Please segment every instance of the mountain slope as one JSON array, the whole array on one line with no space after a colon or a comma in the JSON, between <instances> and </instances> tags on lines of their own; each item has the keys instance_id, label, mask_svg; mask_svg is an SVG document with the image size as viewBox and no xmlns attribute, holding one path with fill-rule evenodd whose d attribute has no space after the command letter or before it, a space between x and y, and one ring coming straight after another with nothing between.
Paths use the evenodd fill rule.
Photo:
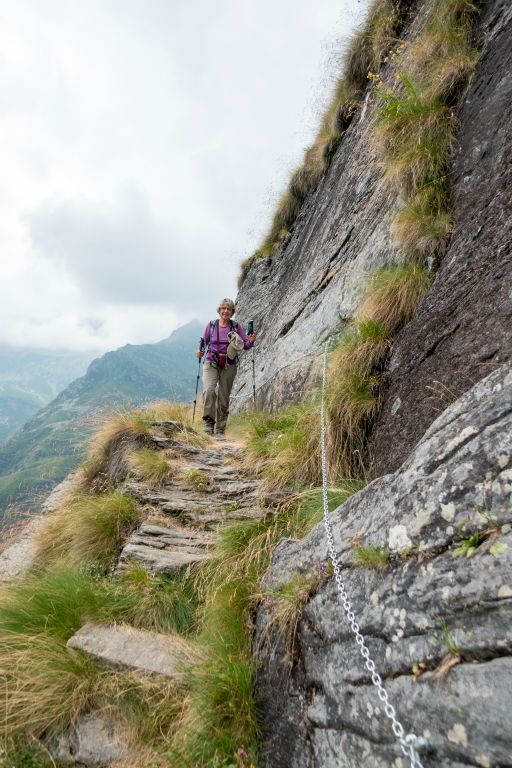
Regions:
<instances>
[{"instance_id":1,"label":"mountain slope","mask_svg":"<svg viewBox=\"0 0 512 768\"><path fill-rule=\"evenodd\" d=\"M34 416L0 448L0 516L8 503L16 503L27 509L35 503L37 494L51 488L76 466L83 454L85 439L105 411L131 404L138 404L158 399L167 399L182 402L193 399L197 362L194 353L202 328L198 321L193 321L173 332L168 338L154 344L129 345L104 355L91 363L84 376L74 381L51 402Z\"/></svg>"},{"instance_id":2,"label":"mountain slope","mask_svg":"<svg viewBox=\"0 0 512 768\"><path fill-rule=\"evenodd\" d=\"M53 399L65 387L72 381L83 374L93 357L93 353L78 353L66 351L40 350L16 348L1 344L0 349L0 443L22 426L24 422Z\"/></svg>"}]
</instances>

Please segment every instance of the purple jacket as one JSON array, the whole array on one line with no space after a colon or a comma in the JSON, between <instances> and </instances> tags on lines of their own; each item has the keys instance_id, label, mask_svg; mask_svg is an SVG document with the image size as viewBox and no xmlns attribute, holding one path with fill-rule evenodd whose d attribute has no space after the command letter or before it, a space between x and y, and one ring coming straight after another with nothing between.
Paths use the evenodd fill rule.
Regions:
<instances>
[{"instance_id":1,"label":"purple jacket","mask_svg":"<svg viewBox=\"0 0 512 768\"><path fill-rule=\"evenodd\" d=\"M211 341L210 339L210 323L207 324L203 336L207 348L209 347L206 357L207 361L215 362L215 358L216 354L222 354L227 356L227 348L229 344L228 335L232 331L231 324L223 327L218 320L216 327L213 329ZM244 343L244 349L250 349L252 344L239 323L232 321L233 325L233 329L242 339ZM236 364L236 359L230 360L226 356L226 362L231 365Z\"/></svg>"}]
</instances>

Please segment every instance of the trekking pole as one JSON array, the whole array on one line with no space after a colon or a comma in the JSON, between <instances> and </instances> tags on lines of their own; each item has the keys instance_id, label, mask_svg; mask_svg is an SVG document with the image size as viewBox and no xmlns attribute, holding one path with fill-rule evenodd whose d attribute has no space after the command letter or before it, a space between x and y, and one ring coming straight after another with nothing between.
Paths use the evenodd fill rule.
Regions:
<instances>
[{"instance_id":1,"label":"trekking pole","mask_svg":"<svg viewBox=\"0 0 512 768\"><path fill-rule=\"evenodd\" d=\"M251 349L252 351L252 363L253 385L253 398L254 408L256 411L256 397L255 374L255 368L254 349L253 345ZM247 335L252 335L254 332L254 323L251 319L247 324L247 327L246 331Z\"/></svg>"},{"instance_id":2,"label":"trekking pole","mask_svg":"<svg viewBox=\"0 0 512 768\"><path fill-rule=\"evenodd\" d=\"M200 377L200 371L202 359L203 357L199 358L198 372L196 380L195 397L193 403L193 411L192 422L194 422L197 399L198 388ZM204 352L205 341L202 337L200 340L200 344L199 349L200 347L201 352Z\"/></svg>"},{"instance_id":3,"label":"trekking pole","mask_svg":"<svg viewBox=\"0 0 512 768\"><path fill-rule=\"evenodd\" d=\"M252 349L252 361L253 383L253 394L254 408L256 411L256 396L255 375L255 367L254 350L254 346Z\"/></svg>"}]
</instances>

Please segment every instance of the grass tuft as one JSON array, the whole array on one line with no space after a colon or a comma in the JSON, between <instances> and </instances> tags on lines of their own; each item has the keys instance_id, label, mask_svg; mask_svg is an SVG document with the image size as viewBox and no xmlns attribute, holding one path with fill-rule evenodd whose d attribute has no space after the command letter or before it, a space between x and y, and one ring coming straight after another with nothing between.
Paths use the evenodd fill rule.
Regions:
<instances>
[{"instance_id":1,"label":"grass tuft","mask_svg":"<svg viewBox=\"0 0 512 768\"><path fill-rule=\"evenodd\" d=\"M276 413L258 412L244 414L244 424L248 467L261 471L264 487L270 489L287 487L297 491L305 485L319 484L321 475L319 451L319 424L318 405L312 401L285 407Z\"/></svg>"},{"instance_id":2,"label":"grass tuft","mask_svg":"<svg viewBox=\"0 0 512 768\"><path fill-rule=\"evenodd\" d=\"M305 200L317 187L329 166L351 122L367 84L369 70L377 71L385 55L395 43L399 32L403 24L405 11L410 4L409 0L373 0L363 27L351 41L341 63L341 72L334 86L328 106L323 116L313 144L306 150L301 165L293 171L287 187L278 202L268 231L260 247L242 263L238 282L240 287L254 262L262 258L270 258L290 233Z\"/></svg>"},{"instance_id":3,"label":"grass tuft","mask_svg":"<svg viewBox=\"0 0 512 768\"><path fill-rule=\"evenodd\" d=\"M39 531L37 537L37 560L41 565L62 561L74 566L94 568L99 572L106 572L115 564L117 557L129 534L141 520L141 514L131 497L117 492L110 492L99 496L82 493L76 494L68 499L58 510L48 517L46 524Z\"/></svg>"},{"instance_id":4,"label":"grass tuft","mask_svg":"<svg viewBox=\"0 0 512 768\"><path fill-rule=\"evenodd\" d=\"M151 448L150 433L169 436L179 444L189 444L199 447L204 447L212 441L205 433L197 431L192 424L192 416L189 406L162 401L149 404L136 409L118 411L107 418L95 434L91 437L88 456L81 469L86 487L101 491L125 479L130 469L129 455L138 449Z\"/></svg>"},{"instance_id":5,"label":"grass tuft","mask_svg":"<svg viewBox=\"0 0 512 768\"><path fill-rule=\"evenodd\" d=\"M286 648L287 659L290 664L293 662L295 653L295 639L297 630L304 608L325 577L320 570L310 574L296 573L291 580L280 585L266 590L263 595L263 603L268 611L268 618L265 629L266 633L265 644L270 645L272 633L276 631L283 640Z\"/></svg>"},{"instance_id":6,"label":"grass tuft","mask_svg":"<svg viewBox=\"0 0 512 768\"><path fill-rule=\"evenodd\" d=\"M329 424L328 437L328 448L329 468L333 479L339 476L355 478L365 476L364 458L367 433L377 412L379 403L379 389L383 367L389 355L391 344L389 333L386 328L370 318L366 318L356 322L346 333L331 355L326 400Z\"/></svg>"},{"instance_id":7,"label":"grass tuft","mask_svg":"<svg viewBox=\"0 0 512 768\"><path fill-rule=\"evenodd\" d=\"M475 67L479 55L473 41L473 28L477 7L468 0L436 0L418 36L403 53L403 45L390 54L395 67L395 84L386 86L379 76L372 75L378 100L375 116L374 134L383 153L385 174L394 182L405 198L404 206L393 223L392 232L398 245L417 258L432 258L442 251L451 232L452 224L449 208L448 176L457 121L454 108Z\"/></svg>"},{"instance_id":8,"label":"grass tuft","mask_svg":"<svg viewBox=\"0 0 512 768\"><path fill-rule=\"evenodd\" d=\"M174 471L172 466L162 453L158 452L152 448L141 448L132 451L128 457L128 467L147 482L157 486L161 485L173 475Z\"/></svg>"},{"instance_id":9,"label":"grass tuft","mask_svg":"<svg viewBox=\"0 0 512 768\"><path fill-rule=\"evenodd\" d=\"M133 564L128 570L108 584L107 592L108 600L97 614L98 621L118 621L130 624L135 627L162 633L190 634L196 625L197 600L192 579L189 572L185 571L172 578L162 575L152 575L139 565Z\"/></svg>"},{"instance_id":10,"label":"grass tuft","mask_svg":"<svg viewBox=\"0 0 512 768\"><path fill-rule=\"evenodd\" d=\"M386 329L390 334L394 334L412 318L419 304L431 285L432 277L426 268L413 261L409 261L401 264L391 264L373 272L368 282L362 302L359 307L357 313L358 318L370 318L379 326Z\"/></svg>"},{"instance_id":11,"label":"grass tuft","mask_svg":"<svg viewBox=\"0 0 512 768\"><path fill-rule=\"evenodd\" d=\"M211 484L211 479L206 472L197 468L190 468L182 471L181 476L187 484L199 492L206 492Z\"/></svg>"},{"instance_id":12,"label":"grass tuft","mask_svg":"<svg viewBox=\"0 0 512 768\"><path fill-rule=\"evenodd\" d=\"M372 569L380 571L386 570L390 561L389 554L385 548L381 546L377 547L371 546L357 546L354 551L354 564L358 567Z\"/></svg>"}]
</instances>

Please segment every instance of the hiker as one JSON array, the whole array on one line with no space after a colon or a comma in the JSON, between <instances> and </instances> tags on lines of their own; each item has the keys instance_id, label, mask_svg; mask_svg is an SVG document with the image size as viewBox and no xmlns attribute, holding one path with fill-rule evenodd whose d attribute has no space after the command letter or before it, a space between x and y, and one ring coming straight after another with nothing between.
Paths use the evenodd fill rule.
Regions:
<instances>
[{"instance_id":1,"label":"hiker","mask_svg":"<svg viewBox=\"0 0 512 768\"><path fill-rule=\"evenodd\" d=\"M220 302L217 312L221 318L207 324L203 337L205 345L197 351L197 357L201 359L206 349L206 356L203 371L203 398L204 404L203 419L205 433L214 434L219 438L223 437L229 411L229 398L236 374L238 361L238 353L243 349L250 349L256 338L254 333L247 335L239 323L232 320L235 310L235 303L230 299L224 299Z\"/></svg>"}]
</instances>

